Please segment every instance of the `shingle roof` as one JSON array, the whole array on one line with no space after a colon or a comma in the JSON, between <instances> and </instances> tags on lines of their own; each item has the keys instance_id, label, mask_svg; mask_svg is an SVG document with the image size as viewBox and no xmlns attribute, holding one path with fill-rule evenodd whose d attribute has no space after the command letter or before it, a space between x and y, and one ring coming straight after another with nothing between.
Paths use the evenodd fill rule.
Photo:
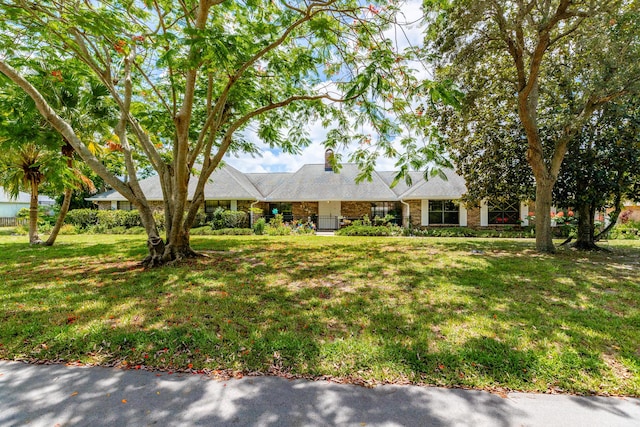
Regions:
<instances>
[{"instance_id":1,"label":"shingle roof","mask_svg":"<svg viewBox=\"0 0 640 427\"><path fill-rule=\"evenodd\" d=\"M252 200L275 201L392 201L400 199L414 199L439 198L456 199L466 192L465 181L452 170L443 170L448 179L444 180L438 176L425 180L421 172L410 172L412 186L407 185L405 180L400 180L395 187L389 188L397 172L390 171L375 172L371 175L372 180L355 184L355 178L360 172L356 164L344 164L339 173L325 171L324 164L310 164L302 166L296 173L251 173L245 174L228 165L216 169L209 179L205 189L205 200ZM148 200L153 201L162 200L162 193L158 175L140 181L140 185ZM126 198L112 190L86 199L94 201L122 201ZM189 199L194 194L197 179L191 179L189 186Z\"/></svg>"},{"instance_id":2,"label":"shingle roof","mask_svg":"<svg viewBox=\"0 0 640 427\"><path fill-rule=\"evenodd\" d=\"M263 197L267 195L277 188L281 184L289 177L294 173L248 173L245 174L251 183L256 187Z\"/></svg>"},{"instance_id":3,"label":"shingle roof","mask_svg":"<svg viewBox=\"0 0 640 427\"><path fill-rule=\"evenodd\" d=\"M325 171L324 164L309 164L303 166L295 173L282 182L279 186L266 196L266 201L336 201L340 200L361 201L391 201L397 198L388 186L376 173L372 174L372 181L366 181L356 184L355 179L360 172L355 164L344 164L339 173Z\"/></svg>"},{"instance_id":4,"label":"shingle roof","mask_svg":"<svg viewBox=\"0 0 640 427\"><path fill-rule=\"evenodd\" d=\"M442 171L448 179L444 180L439 176L430 177L426 181L423 177L420 181L416 182L403 193L399 197L403 199L458 199L467 191L464 179L458 175L451 169L443 169Z\"/></svg>"},{"instance_id":5,"label":"shingle roof","mask_svg":"<svg viewBox=\"0 0 640 427\"><path fill-rule=\"evenodd\" d=\"M397 173L396 171L379 171L378 174L385 183L387 184L398 197L405 193L410 189L421 184L424 180L424 173L415 171L409 172L409 176L411 177L411 185L407 185L406 180L401 178L398 183L394 187L390 187L393 182Z\"/></svg>"},{"instance_id":6,"label":"shingle roof","mask_svg":"<svg viewBox=\"0 0 640 427\"><path fill-rule=\"evenodd\" d=\"M19 192L18 197L15 199L11 198L10 194L5 191L4 188L0 187L0 203L30 203L30 194L23 192ZM48 196L43 195L38 196L39 203L51 203L56 201Z\"/></svg>"},{"instance_id":7,"label":"shingle roof","mask_svg":"<svg viewBox=\"0 0 640 427\"><path fill-rule=\"evenodd\" d=\"M236 169L228 165L217 168L211 175L205 187L205 199L210 200L252 200L261 199L262 195L245 175ZM140 186L148 201L159 201L163 200L162 191L159 177L155 175L140 181ZM93 201L123 201L127 199L114 190L99 194L87 199ZM188 192L190 200L195 192L197 184L197 180L194 176L189 183Z\"/></svg>"}]
</instances>

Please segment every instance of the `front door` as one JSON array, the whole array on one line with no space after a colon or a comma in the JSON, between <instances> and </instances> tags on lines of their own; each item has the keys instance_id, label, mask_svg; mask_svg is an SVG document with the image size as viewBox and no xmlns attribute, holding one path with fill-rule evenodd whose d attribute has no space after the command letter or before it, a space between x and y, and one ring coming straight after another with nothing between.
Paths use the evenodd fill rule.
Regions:
<instances>
[{"instance_id":1,"label":"front door","mask_svg":"<svg viewBox=\"0 0 640 427\"><path fill-rule=\"evenodd\" d=\"M318 218L318 230L337 230L339 227L339 217L341 213L341 201L319 201Z\"/></svg>"}]
</instances>

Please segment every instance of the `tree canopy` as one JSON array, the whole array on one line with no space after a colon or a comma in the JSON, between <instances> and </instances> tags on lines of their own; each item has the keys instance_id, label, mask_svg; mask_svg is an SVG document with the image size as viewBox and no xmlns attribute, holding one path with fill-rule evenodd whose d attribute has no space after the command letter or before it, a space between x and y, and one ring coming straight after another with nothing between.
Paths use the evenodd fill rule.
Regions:
<instances>
[{"instance_id":1,"label":"tree canopy","mask_svg":"<svg viewBox=\"0 0 640 427\"><path fill-rule=\"evenodd\" d=\"M359 146L352 158L362 166L364 178L380 153L397 158L400 171L423 161L447 161L435 145L426 144L428 119L417 110L422 101L432 96L454 103L446 86L419 80L411 64L420 57L416 49L399 49L386 31L398 23L399 2L393 1L380 6L349 0L291 1L252 1L188 0L177 2L163 0L119 1L94 3L78 1L0 1L0 11L6 19L0 24L0 71L32 97L43 115L97 174L138 208L150 241L149 265L194 255L189 246L189 229L202 202L204 184L227 152L254 153L258 148L241 133L251 125L265 142L293 154L310 142L304 125L310 120L320 120L330 129L326 143L330 147L351 143ZM66 80L70 73L89 73L100 81L119 110L119 120L114 128L112 146L121 154L126 168L127 181L110 172L79 137L76 129L50 102L48 94L31 79L33 60L48 62L52 80ZM148 202L139 187L137 153L141 154L158 174L162 185L167 239L162 243ZM188 199L187 190L190 179L198 179L191 204ZM192 178L194 167L200 172Z\"/></svg>"},{"instance_id":2,"label":"tree canopy","mask_svg":"<svg viewBox=\"0 0 640 427\"><path fill-rule=\"evenodd\" d=\"M503 111L517 114L519 125L526 138L519 140L535 178L536 188L536 248L541 251L554 251L550 228L552 192L570 141L603 105L620 97L638 92L640 81L640 65L636 59L640 54L640 16L637 1L604 0L599 2L573 0L455 1L425 0L425 7L440 11L429 15L429 28L427 36L431 48L437 52L440 73L456 80L471 97L469 108L483 108L482 104L497 105ZM495 128L512 126L506 121L497 120ZM472 127L476 116L466 115L468 125Z\"/></svg>"}]
</instances>

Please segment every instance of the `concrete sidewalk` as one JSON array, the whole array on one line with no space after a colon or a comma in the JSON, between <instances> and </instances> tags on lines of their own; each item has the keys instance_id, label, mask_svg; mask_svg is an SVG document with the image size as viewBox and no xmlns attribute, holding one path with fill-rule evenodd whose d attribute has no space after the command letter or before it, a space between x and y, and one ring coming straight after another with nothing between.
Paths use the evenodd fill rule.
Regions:
<instances>
[{"instance_id":1,"label":"concrete sidewalk","mask_svg":"<svg viewBox=\"0 0 640 427\"><path fill-rule=\"evenodd\" d=\"M640 427L640 399L511 393L505 399L487 392L412 386L382 386L372 389L326 382L291 381L273 377L246 377L239 380L219 381L200 375L173 374L106 368L89 368L54 365L46 366L0 361L0 426L9 426L200 426L633 426Z\"/></svg>"}]
</instances>

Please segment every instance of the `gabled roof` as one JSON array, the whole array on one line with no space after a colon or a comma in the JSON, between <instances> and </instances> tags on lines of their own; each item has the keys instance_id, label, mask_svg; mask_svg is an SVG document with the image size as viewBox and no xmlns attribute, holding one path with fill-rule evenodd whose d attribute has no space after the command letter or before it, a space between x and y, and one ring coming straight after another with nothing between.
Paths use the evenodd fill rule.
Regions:
<instances>
[{"instance_id":1,"label":"gabled roof","mask_svg":"<svg viewBox=\"0 0 640 427\"><path fill-rule=\"evenodd\" d=\"M403 193L398 196L402 199L458 199L467 191L464 179L458 175L451 169L443 169L442 171L447 179L443 180L440 176L437 175L426 180L422 177L420 181L416 182Z\"/></svg>"},{"instance_id":2,"label":"gabled roof","mask_svg":"<svg viewBox=\"0 0 640 427\"><path fill-rule=\"evenodd\" d=\"M263 197L267 195L277 188L280 185L289 177L294 173L281 173L249 173L245 174L251 183L256 187Z\"/></svg>"},{"instance_id":3,"label":"gabled roof","mask_svg":"<svg viewBox=\"0 0 640 427\"><path fill-rule=\"evenodd\" d=\"M444 181L439 175L425 180L422 172L409 172L413 185L407 185L405 180L401 180L391 189L396 171L372 172L371 180L356 184L355 180L360 171L355 164L344 164L339 172L325 171L325 164L309 164L302 166L296 173L249 173L245 174L227 164L216 169L209 179L205 189L205 200L250 200L292 202L297 201L391 201L402 199L456 199L466 192L465 181L452 170L442 170L448 179ZM154 176L140 181L140 186L149 201L159 201L163 200L159 176ZM94 201L124 201L125 197L112 190L86 199ZM189 200L193 196L198 180L194 178L189 182Z\"/></svg>"},{"instance_id":4,"label":"gabled roof","mask_svg":"<svg viewBox=\"0 0 640 427\"><path fill-rule=\"evenodd\" d=\"M229 165L225 165L215 169L209 178L205 190L205 200L252 200L261 199L262 195L245 175ZM140 186L148 201L162 201L163 199L161 186L159 176L155 175L140 181ZM87 199L93 201L122 201L127 200L115 190L112 190L107 192L99 194ZM188 195L189 200L193 198L197 184L197 177L192 177L189 182Z\"/></svg>"},{"instance_id":5,"label":"gabled roof","mask_svg":"<svg viewBox=\"0 0 640 427\"><path fill-rule=\"evenodd\" d=\"M407 184L405 179L400 179L398 183L393 187L391 187L397 173L396 171L379 171L378 174L381 178L391 189L398 197L405 193L410 189L421 184L424 180L424 173L416 171L412 171L408 173L411 179L411 185Z\"/></svg>"},{"instance_id":6,"label":"gabled roof","mask_svg":"<svg viewBox=\"0 0 640 427\"><path fill-rule=\"evenodd\" d=\"M309 164L303 166L296 172L286 179L276 188L266 196L266 201L337 201L341 200L360 201L389 201L396 200L396 196L376 172L372 174L372 181L366 181L356 184L355 180L360 171L355 164L344 164L339 173L325 170L324 164Z\"/></svg>"}]
</instances>

